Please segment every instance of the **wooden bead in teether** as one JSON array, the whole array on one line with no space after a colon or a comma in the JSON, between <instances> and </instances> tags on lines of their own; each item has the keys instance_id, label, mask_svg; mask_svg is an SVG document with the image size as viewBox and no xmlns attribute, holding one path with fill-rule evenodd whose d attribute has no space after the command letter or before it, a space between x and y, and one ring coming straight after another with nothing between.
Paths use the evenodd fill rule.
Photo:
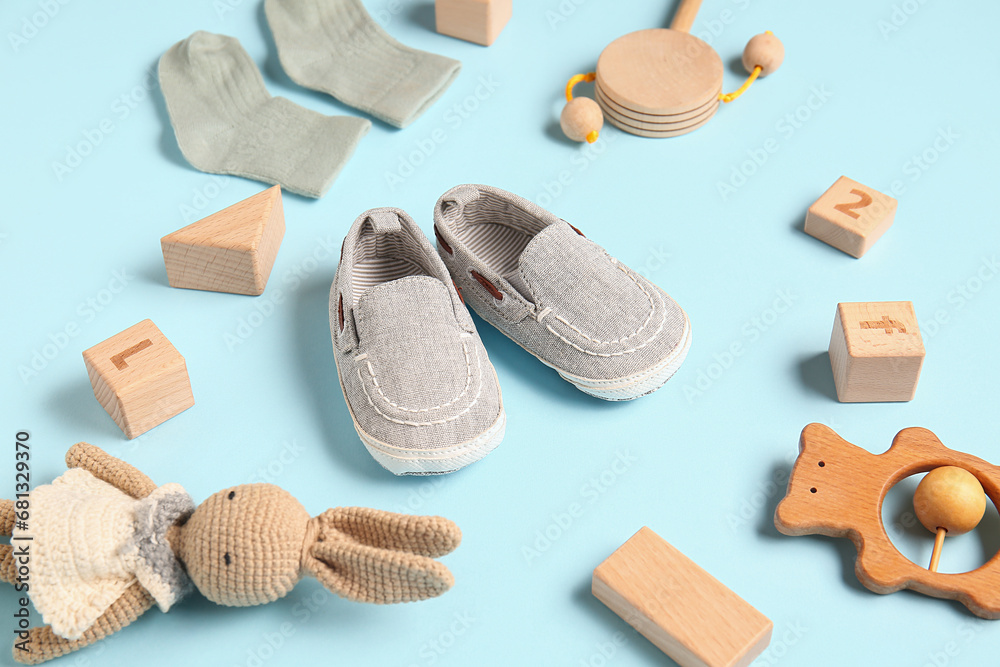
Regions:
<instances>
[{"instance_id":1,"label":"wooden bead in teether","mask_svg":"<svg viewBox=\"0 0 1000 667\"><path fill-rule=\"evenodd\" d=\"M914 507L918 518L925 528L937 535L928 570L937 572L945 537L964 534L976 528L984 516L986 505L985 491L976 476L964 469L956 466L943 466L930 471L919 484L914 495Z\"/></svg>"},{"instance_id":2,"label":"wooden bead in teether","mask_svg":"<svg viewBox=\"0 0 1000 667\"><path fill-rule=\"evenodd\" d=\"M603 126L604 120L603 114L599 106L593 99L586 97L576 97L567 103L561 114L560 121L561 128L567 137L574 141L592 143L596 141Z\"/></svg>"},{"instance_id":3,"label":"wooden bead in teether","mask_svg":"<svg viewBox=\"0 0 1000 667\"><path fill-rule=\"evenodd\" d=\"M766 32L757 35L750 39L743 52L742 61L748 73L752 73L756 65L761 67L760 77L766 76L777 70L783 62L784 56L784 48L782 42L770 32Z\"/></svg>"},{"instance_id":4,"label":"wooden bead in teether","mask_svg":"<svg viewBox=\"0 0 1000 667\"><path fill-rule=\"evenodd\" d=\"M976 528L984 516L986 505L986 497L982 486L976 477L965 469L954 466L946 466L934 469L921 480L914 495L914 507L918 518L929 531L936 532L938 528L943 528L952 536L966 533Z\"/></svg>"}]
</instances>

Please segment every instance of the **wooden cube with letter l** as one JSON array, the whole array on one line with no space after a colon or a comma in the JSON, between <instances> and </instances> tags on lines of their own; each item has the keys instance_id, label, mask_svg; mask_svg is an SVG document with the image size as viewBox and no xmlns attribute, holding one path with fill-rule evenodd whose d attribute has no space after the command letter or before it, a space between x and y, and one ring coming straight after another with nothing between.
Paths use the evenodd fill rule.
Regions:
<instances>
[{"instance_id":1,"label":"wooden cube with letter l","mask_svg":"<svg viewBox=\"0 0 1000 667\"><path fill-rule=\"evenodd\" d=\"M842 175L808 210L805 222L805 232L846 253L858 258L862 257L893 223L898 201Z\"/></svg>"},{"instance_id":2,"label":"wooden cube with letter l","mask_svg":"<svg viewBox=\"0 0 1000 667\"><path fill-rule=\"evenodd\" d=\"M84 351L83 356L96 398L129 439L134 438L195 404L184 359L152 321L147 319Z\"/></svg>"}]
</instances>

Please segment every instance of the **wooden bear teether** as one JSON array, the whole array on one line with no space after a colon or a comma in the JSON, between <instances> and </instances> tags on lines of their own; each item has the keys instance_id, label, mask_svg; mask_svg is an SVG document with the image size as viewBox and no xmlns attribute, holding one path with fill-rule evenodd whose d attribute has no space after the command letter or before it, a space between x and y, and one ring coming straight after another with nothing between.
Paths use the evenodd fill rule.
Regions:
<instances>
[{"instance_id":1,"label":"wooden bear teether","mask_svg":"<svg viewBox=\"0 0 1000 667\"><path fill-rule=\"evenodd\" d=\"M1000 468L974 456L946 448L932 432L923 428L907 428L897 434L889 450L881 455L874 455L847 442L826 426L814 423L804 427L800 439L800 453L792 471L786 496L777 507L774 523L780 532L791 536L814 534L850 538L857 548L856 574L861 582L873 592L887 594L906 588L934 597L958 600L979 616L989 619L1000 619L1000 554L996 554L984 565L972 571L958 574L942 574L923 568L907 559L892 544L882 524L882 504L887 493L898 482L911 475L946 467L955 467L972 474L995 505L1000 497ZM918 502L935 504L942 517L955 517L958 509L921 492ZM974 514L979 500L970 495L969 500L969 513ZM934 515L917 505L922 518ZM931 521L937 529L941 541L941 522Z\"/></svg>"}]
</instances>

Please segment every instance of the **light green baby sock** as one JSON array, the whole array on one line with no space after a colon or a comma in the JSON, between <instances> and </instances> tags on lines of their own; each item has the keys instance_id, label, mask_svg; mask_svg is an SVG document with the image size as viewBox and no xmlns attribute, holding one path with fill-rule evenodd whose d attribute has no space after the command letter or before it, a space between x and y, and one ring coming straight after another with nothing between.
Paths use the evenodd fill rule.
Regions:
<instances>
[{"instance_id":1,"label":"light green baby sock","mask_svg":"<svg viewBox=\"0 0 1000 667\"><path fill-rule=\"evenodd\" d=\"M182 153L193 166L204 172L237 175L281 186L290 191L317 198L326 192L371 126L370 120L348 116L326 116L299 106L282 97L272 97L267 91L259 71L236 38L199 31L169 49L159 60L159 78L170 118Z\"/></svg>"},{"instance_id":2,"label":"light green baby sock","mask_svg":"<svg viewBox=\"0 0 1000 667\"><path fill-rule=\"evenodd\" d=\"M265 0L265 12L277 46L281 64L292 80L302 86L327 93L348 105L368 113L396 127L405 127L415 120L441 96L458 74L462 65L459 61L405 46L388 35L371 17L360 0Z\"/></svg>"}]
</instances>

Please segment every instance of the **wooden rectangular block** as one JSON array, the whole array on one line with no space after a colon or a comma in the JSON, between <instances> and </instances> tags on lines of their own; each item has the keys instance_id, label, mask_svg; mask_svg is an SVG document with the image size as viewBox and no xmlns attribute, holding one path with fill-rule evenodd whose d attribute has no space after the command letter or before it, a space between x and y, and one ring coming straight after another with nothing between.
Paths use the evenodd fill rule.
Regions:
<instances>
[{"instance_id":1,"label":"wooden rectangular block","mask_svg":"<svg viewBox=\"0 0 1000 667\"><path fill-rule=\"evenodd\" d=\"M770 620L647 527L643 527L621 547L593 571L592 593L682 667L746 667L769 645L773 625Z\"/></svg>"},{"instance_id":2,"label":"wooden rectangular block","mask_svg":"<svg viewBox=\"0 0 1000 667\"><path fill-rule=\"evenodd\" d=\"M839 303L830 342L829 353L838 396L840 402L872 402L909 401L914 397L925 353L915 313L911 302Z\"/></svg>"},{"instance_id":3,"label":"wooden rectangular block","mask_svg":"<svg viewBox=\"0 0 1000 667\"><path fill-rule=\"evenodd\" d=\"M487 46L494 42L512 16L512 0L435 0L436 29L439 33Z\"/></svg>"},{"instance_id":4,"label":"wooden rectangular block","mask_svg":"<svg viewBox=\"0 0 1000 667\"><path fill-rule=\"evenodd\" d=\"M163 237L161 243L169 283L172 287L255 295L263 293L285 231L280 186L274 186L268 189Z\"/></svg>"},{"instance_id":5,"label":"wooden rectangular block","mask_svg":"<svg viewBox=\"0 0 1000 667\"><path fill-rule=\"evenodd\" d=\"M805 224L805 232L857 258L862 257L893 223L897 205L896 199L842 176L808 209Z\"/></svg>"},{"instance_id":6,"label":"wooden rectangular block","mask_svg":"<svg viewBox=\"0 0 1000 667\"><path fill-rule=\"evenodd\" d=\"M127 436L131 440L195 404L184 359L151 320L147 319L83 352L83 356L96 398Z\"/></svg>"}]
</instances>

